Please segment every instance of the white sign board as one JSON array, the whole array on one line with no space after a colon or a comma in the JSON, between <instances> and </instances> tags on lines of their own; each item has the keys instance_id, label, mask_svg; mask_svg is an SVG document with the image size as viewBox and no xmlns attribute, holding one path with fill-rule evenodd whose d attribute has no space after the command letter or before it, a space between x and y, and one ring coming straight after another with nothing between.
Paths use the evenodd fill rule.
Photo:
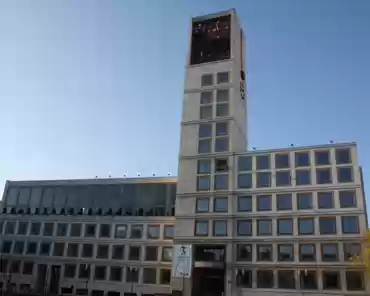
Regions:
<instances>
[{"instance_id":1,"label":"white sign board","mask_svg":"<svg viewBox=\"0 0 370 296\"><path fill-rule=\"evenodd\" d=\"M192 264L192 245L175 245L173 248L172 277L179 278L188 278L191 276Z\"/></svg>"}]
</instances>

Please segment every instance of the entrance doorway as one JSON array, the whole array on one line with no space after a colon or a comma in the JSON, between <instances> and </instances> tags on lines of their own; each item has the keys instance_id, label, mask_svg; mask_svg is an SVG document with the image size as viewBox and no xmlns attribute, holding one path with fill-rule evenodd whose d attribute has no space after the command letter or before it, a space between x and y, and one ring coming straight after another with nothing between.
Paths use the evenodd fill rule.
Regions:
<instances>
[{"instance_id":1,"label":"entrance doorway","mask_svg":"<svg viewBox=\"0 0 370 296\"><path fill-rule=\"evenodd\" d=\"M192 296L221 296L224 294L225 282L225 269L217 268L211 268L197 267L193 269L192 282Z\"/></svg>"}]
</instances>

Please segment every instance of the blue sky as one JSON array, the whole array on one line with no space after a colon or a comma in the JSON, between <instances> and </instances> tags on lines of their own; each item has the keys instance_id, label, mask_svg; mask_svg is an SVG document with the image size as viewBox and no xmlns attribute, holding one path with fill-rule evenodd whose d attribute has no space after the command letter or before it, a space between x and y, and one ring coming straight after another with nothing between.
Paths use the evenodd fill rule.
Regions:
<instances>
[{"instance_id":1,"label":"blue sky","mask_svg":"<svg viewBox=\"0 0 370 296\"><path fill-rule=\"evenodd\" d=\"M360 163L364 166L366 189L370 191L370 103L369 96L370 70L370 1L292 0L227 1L123 0L112 1L84 0L39 0L35 1L1 0L0 5L0 134L0 188L4 186L5 180L101 177L124 175L150 175L154 170L158 175L177 174L177 165L181 107L190 17L236 7L246 33L249 106L249 144L260 149L286 147L290 144L307 145L356 140L359 146Z\"/></svg>"}]
</instances>

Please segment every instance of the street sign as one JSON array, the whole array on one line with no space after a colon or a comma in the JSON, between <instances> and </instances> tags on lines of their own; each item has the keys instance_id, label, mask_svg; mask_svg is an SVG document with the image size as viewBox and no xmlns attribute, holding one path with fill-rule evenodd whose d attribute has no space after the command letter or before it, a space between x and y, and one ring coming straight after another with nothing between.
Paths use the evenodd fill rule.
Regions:
<instances>
[{"instance_id":1,"label":"street sign","mask_svg":"<svg viewBox=\"0 0 370 296\"><path fill-rule=\"evenodd\" d=\"M179 278L188 278L191 276L192 262L192 245L175 245L173 248L173 260L172 277Z\"/></svg>"}]
</instances>

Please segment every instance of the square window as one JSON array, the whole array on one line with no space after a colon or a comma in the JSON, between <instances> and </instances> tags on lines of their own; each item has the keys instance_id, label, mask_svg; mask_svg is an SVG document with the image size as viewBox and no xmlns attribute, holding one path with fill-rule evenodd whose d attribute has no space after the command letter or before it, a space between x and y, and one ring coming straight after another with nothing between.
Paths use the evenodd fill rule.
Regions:
<instances>
[{"instance_id":1,"label":"square window","mask_svg":"<svg viewBox=\"0 0 370 296\"><path fill-rule=\"evenodd\" d=\"M212 104L213 99L213 95L212 91L203 91L205 92L201 92L200 97L200 104Z\"/></svg>"},{"instance_id":2,"label":"square window","mask_svg":"<svg viewBox=\"0 0 370 296\"><path fill-rule=\"evenodd\" d=\"M26 252L26 254L32 254L32 255L37 253L37 249L38 243L34 242L28 242Z\"/></svg>"},{"instance_id":3,"label":"square window","mask_svg":"<svg viewBox=\"0 0 370 296\"><path fill-rule=\"evenodd\" d=\"M272 220L270 219L259 219L261 220L257 220L257 227L258 235L261 236L268 236L272 235Z\"/></svg>"},{"instance_id":4,"label":"square window","mask_svg":"<svg viewBox=\"0 0 370 296\"><path fill-rule=\"evenodd\" d=\"M98 246L96 258L99 259L108 259L109 249L109 245L103 244L99 244Z\"/></svg>"},{"instance_id":5,"label":"square window","mask_svg":"<svg viewBox=\"0 0 370 296\"><path fill-rule=\"evenodd\" d=\"M20 266L21 262L17 260L13 261L12 260L10 267L10 273L17 274L20 272Z\"/></svg>"},{"instance_id":6,"label":"square window","mask_svg":"<svg viewBox=\"0 0 370 296\"><path fill-rule=\"evenodd\" d=\"M225 220L214 220L213 223L213 235L216 236L227 236L227 221Z\"/></svg>"},{"instance_id":7,"label":"square window","mask_svg":"<svg viewBox=\"0 0 370 296\"><path fill-rule=\"evenodd\" d=\"M132 226L131 224L131 229L130 238L137 239L141 239L143 236L143 225L139 224L133 224Z\"/></svg>"},{"instance_id":8,"label":"square window","mask_svg":"<svg viewBox=\"0 0 370 296\"><path fill-rule=\"evenodd\" d=\"M162 261L168 262L172 261L172 247L163 247L162 250Z\"/></svg>"},{"instance_id":9,"label":"square window","mask_svg":"<svg viewBox=\"0 0 370 296\"><path fill-rule=\"evenodd\" d=\"M264 188L271 187L271 173L269 172L257 172L257 188Z\"/></svg>"},{"instance_id":10,"label":"square window","mask_svg":"<svg viewBox=\"0 0 370 296\"><path fill-rule=\"evenodd\" d=\"M198 137L201 138L207 138L212 137L212 124L206 123L202 124L199 124Z\"/></svg>"},{"instance_id":11,"label":"square window","mask_svg":"<svg viewBox=\"0 0 370 296\"><path fill-rule=\"evenodd\" d=\"M118 224L120 225L116 225L115 230L115 238L126 238L127 236L127 232L128 228L126 224Z\"/></svg>"},{"instance_id":12,"label":"square window","mask_svg":"<svg viewBox=\"0 0 370 296\"><path fill-rule=\"evenodd\" d=\"M95 266L94 279L97 280L105 280L106 278L106 266Z\"/></svg>"},{"instance_id":13,"label":"square window","mask_svg":"<svg viewBox=\"0 0 370 296\"><path fill-rule=\"evenodd\" d=\"M336 271L324 271L322 272L323 282L323 289L326 290L340 290L341 288L341 284L340 273Z\"/></svg>"},{"instance_id":14,"label":"square window","mask_svg":"<svg viewBox=\"0 0 370 296\"><path fill-rule=\"evenodd\" d=\"M91 258L93 255L93 250L94 246L91 244L83 244L82 247L82 252L81 257L87 258Z\"/></svg>"},{"instance_id":15,"label":"square window","mask_svg":"<svg viewBox=\"0 0 370 296\"><path fill-rule=\"evenodd\" d=\"M228 197L216 197L218 198L214 198L214 212L228 212Z\"/></svg>"},{"instance_id":16,"label":"square window","mask_svg":"<svg viewBox=\"0 0 370 296\"><path fill-rule=\"evenodd\" d=\"M329 150L324 150L320 151L315 151L315 160L316 166L323 165L329 165L331 164L330 159L330 154Z\"/></svg>"},{"instance_id":17,"label":"square window","mask_svg":"<svg viewBox=\"0 0 370 296\"><path fill-rule=\"evenodd\" d=\"M173 239L174 235L174 226L172 225L165 225L164 228L164 239Z\"/></svg>"},{"instance_id":18,"label":"square window","mask_svg":"<svg viewBox=\"0 0 370 296\"><path fill-rule=\"evenodd\" d=\"M293 235L293 220L289 218L280 218L282 219L278 219L278 235Z\"/></svg>"},{"instance_id":19,"label":"square window","mask_svg":"<svg viewBox=\"0 0 370 296\"><path fill-rule=\"evenodd\" d=\"M346 243L343 245L344 259L344 260L348 261L352 261L354 259L352 258L358 257L362 255L362 249L361 244L357 243Z\"/></svg>"},{"instance_id":20,"label":"square window","mask_svg":"<svg viewBox=\"0 0 370 296\"><path fill-rule=\"evenodd\" d=\"M206 191L210 190L210 176L208 175L206 176L197 176L197 190L200 191Z\"/></svg>"},{"instance_id":21,"label":"square window","mask_svg":"<svg viewBox=\"0 0 370 296\"><path fill-rule=\"evenodd\" d=\"M213 74L204 74L203 76L202 74L201 81L201 86L209 86L213 85Z\"/></svg>"},{"instance_id":22,"label":"square window","mask_svg":"<svg viewBox=\"0 0 370 296\"><path fill-rule=\"evenodd\" d=\"M129 249L129 260L134 261L138 261L140 260L141 252L141 247L139 246L130 246Z\"/></svg>"},{"instance_id":23,"label":"square window","mask_svg":"<svg viewBox=\"0 0 370 296\"><path fill-rule=\"evenodd\" d=\"M208 221L195 221L195 236L208 236Z\"/></svg>"},{"instance_id":24,"label":"square window","mask_svg":"<svg viewBox=\"0 0 370 296\"><path fill-rule=\"evenodd\" d=\"M343 208L347 208L356 207L357 204L356 199L356 192L354 191L339 191L339 197L340 207Z\"/></svg>"},{"instance_id":25,"label":"square window","mask_svg":"<svg viewBox=\"0 0 370 296\"><path fill-rule=\"evenodd\" d=\"M207 174L211 173L211 160L209 159L201 159L197 161L197 173L200 174Z\"/></svg>"},{"instance_id":26,"label":"square window","mask_svg":"<svg viewBox=\"0 0 370 296\"><path fill-rule=\"evenodd\" d=\"M316 183L319 184L328 184L332 183L331 170L331 168L326 168L322 169L316 169Z\"/></svg>"},{"instance_id":27,"label":"square window","mask_svg":"<svg viewBox=\"0 0 370 296\"><path fill-rule=\"evenodd\" d=\"M253 277L252 270L240 269L238 269L237 272L236 279L236 283L238 287L248 288L252 288L253 284Z\"/></svg>"},{"instance_id":28,"label":"square window","mask_svg":"<svg viewBox=\"0 0 370 296\"><path fill-rule=\"evenodd\" d=\"M291 184L291 176L290 171L276 171L276 185L277 187L284 186L290 186Z\"/></svg>"},{"instance_id":29,"label":"square window","mask_svg":"<svg viewBox=\"0 0 370 296\"><path fill-rule=\"evenodd\" d=\"M65 236L67 235L68 225L67 223L58 223L57 226L57 236Z\"/></svg>"},{"instance_id":30,"label":"square window","mask_svg":"<svg viewBox=\"0 0 370 296\"><path fill-rule=\"evenodd\" d=\"M219 137L215 139L215 152L225 152L229 150L229 138L227 137Z\"/></svg>"},{"instance_id":31,"label":"square window","mask_svg":"<svg viewBox=\"0 0 370 296\"><path fill-rule=\"evenodd\" d=\"M298 167L305 167L310 166L310 157L309 152L296 152L295 155L295 166Z\"/></svg>"},{"instance_id":32,"label":"square window","mask_svg":"<svg viewBox=\"0 0 370 296\"><path fill-rule=\"evenodd\" d=\"M30 234L33 235L39 235L41 230L41 223L37 222L33 222L31 223L31 227Z\"/></svg>"},{"instance_id":33,"label":"square window","mask_svg":"<svg viewBox=\"0 0 370 296\"><path fill-rule=\"evenodd\" d=\"M39 255L43 255L48 256L50 255L51 243L49 242L43 242L40 244L40 248Z\"/></svg>"},{"instance_id":34,"label":"square window","mask_svg":"<svg viewBox=\"0 0 370 296\"><path fill-rule=\"evenodd\" d=\"M169 285L171 281L171 270L169 269L160 269L160 284L165 285Z\"/></svg>"},{"instance_id":35,"label":"square window","mask_svg":"<svg viewBox=\"0 0 370 296\"><path fill-rule=\"evenodd\" d=\"M25 235L27 234L28 226L28 222L19 222L18 226L18 230L17 234L20 235ZM0 228L0 233L2 232Z\"/></svg>"},{"instance_id":36,"label":"square window","mask_svg":"<svg viewBox=\"0 0 370 296\"><path fill-rule=\"evenodd\" d=\"M252 162L253 158L250 156L239 156L238 159L238 171L252 171Z\"/></svg>"},{"instance_id":37,"label":"square window","mask_svg":"<svg viewBox=\"0 0 370 296\"><path fill-rule=\"evenodd\" d=\"M295 171L296 177L296 185L310 185L311 183L311 171L309 170L297 170Z\"/></svg>"},{"instance_id":38,"label":"square window","mask_svg":"<svg viewBox=\"0 0 370 296\"><path fill-rule=\"evenodd\" d=\"M311 209L313 208L312 197L312 193L297 193L297 206L298 210L306 210Z\"/></svg>"},{"instance_id":39,"label":"square window","mask_svg":"<svg viewBox=\"0 0 370 296\"><path fill-rule=\"evenodd\" d=\"M8 260L4 259L0 259L0 273L7 273L8 265L9 261L8 263Z\"/></svg>"},{"instance_id":40,"label":"square window","mask_svg":"<svg viewBox=\"0 0 370 296\"><path fill-rule=\"evenodd\" d=\"M219 89L217 90L216 99L217 103L224 102L228 102L229 100L229 89Z\"/></svg>"},{"instance_id":41,"label":"square window","mask_svg":"<svg viewBox=\"0 0 370 296\"><path fill-rule=\"evenodd\" d=\"M197 198L196 201L196 212L200 213L205 212L209 212L209 198Z\"/></svg>"},{"instance_id":42,"label":"square window","mask_svg":"<svg viewBox=\"0 0 370 296\"><path fill-rule=\"evenodd\" d=\"M222 190L227 189L229 188L228 184L229 180L229 175L227 174L217 174L215 175L214 176L214 189L217 190Z\"/></svg>"},{"instance_id":43,"label":"square window","mask_svg":"<svg viewBox=\"0 0 370 296\"><path fill-rule=\"evenodd\" d=\"M334 243L326 243L321 245L321 251L322 261L338 261L338 245Z\"/></svg>"},{"instance_id":44,"label":"square window","mask_svg":"<svg viewBox=\"0 0 370 296\"><path fill-rule=\"evenodd\" d=\"M33 271L34 263L32 262L24 262L23 265L23 272L21 273L28 275L32 275Z\"/></svg>"},{"instance_id":45,"label":"square window","mask_svg":"<svg viewBox=\"0 0 370 296\"><path fill-rule=\"evenodd\" d=\"M290 167L289 154L285 153L283 154L275 154L275 168L279 169L280 168L288 168Z\"/></svg>"},{"instance_id":46,"label":"square window","mask_svg":"<svg viewBox=\"0 0 370 296\"><path fill-rule=\"evenodd\" d=\"M54 243L54 245L53 256L62 257L64 256L65 243Z\"/></svg>"},{"instance_id":47,"label":"square window","mask_svg":"<svg viewBox=\"0 0 370 296\"><path fill-rule=\"evenodd\" d=\"M290 270L279 270L278 273L278 288L285 289L294 289L296 288L295 283L295 275L294 271Z\"/></svg>"},{"instance_id":48,"label":"square window","mask_svg":"<svg viewBox=\"0 0 370 296\"><path fill-rule=\"evenodd\" d=\"M227 83L229 82L229 72L220 72L218 73L217 74L217 82L218 84Z\"/></svg>"},{"instance_id":49,"label":"square window","mask_svg":"<svg viewBox=\"0 0 370 296\"><path fill-rule=\"evenodd\" d=\"M150 239L159 239L160 235L160 226L158 225L148 225L147 230L147 238Z\"/></svg>"},{"instance_id":50,"label":"square window","mask_svg":"<svg viewBox=\"0 0 370 296\"><path fill-rule=\"evenodd\" d=\"M54 223L44 223L43 232L43 236L52 236L54 231Z\"/></svg>"},{"instance_id":51,"label":"square window","mask_svg":"<svg viewBox=\"0 0 370 296\"><path fill-rule=\"evenodd\" d=\"M251 236L253 235L252 220L248 219L246 220L238 220L237 223L237 232L238 236Z\"/></svg>"},{"instance_id":52,"label":"square window","mask_svg":"<svg viewBox=\"0 0 370 296\"><path fill-rule=\"evenodd\" d=\"M308 262L316 261L316 248L314 244L300 244L299 247L299 260L302 261L310 261Z\"/></svg>"},{"instance_id":53,"label":"square window","mask_svg":"<svg viewBox=\"0 0 370 296\"><path fill-rule=\"evenodd\" d=\"M91 266L88 264L80 264L79 267L79 273L78 277L81 279L88 279L90 276L90 272Z\"/></svg>"},{"instance_id":54,"label":"square window","mask_svg":"<svg viewBox=\"0 0 370 296\"><path fill-rule=\"evenodd\" d=\"M270 156L268 155L258 155L256 158L256 164L257 170L263 170L270 169Z\"/></svg>"},{"instance_id":55,"label":"square window","mask_svg":"<svg viewBox=\"0 0 370 296\"><path fill-rule=\"evenodd\" d=\"M239 174L238 177L238 188L252 188L252 174L250 173L245 173L243 174Z\"/></svg>"},{"instance_id":56,"label":"square window","mask_svg":"<svg viewBox=\"0 0 370 296\"><path fill-rule=\"evenodd\" d=\"M278 261L293 261L294 259L294 245L292 244L279 244L278 247Z\"/></svg>"},{"instance_id":57,"label":"square window","mask_svg":"<svg viewBox=\"0 0 370 296\"><path fill-rule=\"evenodd\" d=\"M85 232L84 236L87 237L95 237L96 235L96 225L94 224L86 224L85 227Z\"/></svg>"},{"instance_id":58,"label":"square window","mask_svg":"<svg viewBox=\"0 0 370 296\"><path fill-rule=\"evenodd\" d=\"M68 243L67 252L67 257L78 257L79 253L79 244L77 243Z\"/></svg>"},{"instance_id":59,"label":"square window","mask_svg":"<svg viewBox=\"0 0 370 296\"><path fill-rule=\"evenodd\" d=\"M334 217L320 217L319 220L320 234L335 234L337 233L336 226L336 218Z\"/></svg>"},{"instance_id":60,"label":"square window","mask_svg":"<svg viewBox=\"0 0 370 296\"><path fill-rule=\"evenodd\" d=\"M15 232L15 224L16 226L15 222L7 221L5 229L5 234L13 235Z\"/></svg>"},{"instance_id":61,"label":"square window","mask_svg":"<svg viewBox=\"0 0 370 296\"><path fill-rule=\"evenodd\" d=\"M120 282L122 281L123 269L122 267L118 267L112 266L110 269L110 281L115 281Z\"/></svg>"},{"instance_id":62,"label":"square window","mask_svg":"<svg viewBox=\"0 0 370 296\"><path fill-rule=\"evenodd\" d=\"M319 192L317 193L318 203L318 208L321 209L330 209L334 208L334 203L333 192Z\"/></svg>"},{"instance_id":63,"label":"square window","mask_svg":"<svg viewBox=\"0 0 370 296\"><path fill-rule=\"evenodd\" d=\"M338 182L341 183L353 182L353 180L352 167L337 167L337 174Z\"/></svg>"},{"instance_id":64,"label":"square window","mask_svg":"<svg viewBox=\"0 0 370 296\"><path fill-rule=\"evenodd\" d=\"M157 261L158 259L158 247L156 246L146 246L145 251L145 260L148 261Z\"/></svg>"},{"instance_id":65,"label":"square window","mask_svg":"<svg viewBox=\"0 0 370 296\"><path fill-rule=\"evenodd\" d=\"M72 264L66 264L64 268L64 277L67 278L74 278L76 274L76 265Z\"/></svg>"},{"instance_id":66,"label":"square window","mask_svg":"<svg viewBox=\"0 0 370 296\"><path fill-rule=\"evenodd\" d=\"M260 195L258 196L257 197L257 211L271 211L272 207L272 196L270 195Z\"/></svg>"},{"instance_id":67,"label":"square window","mask_svg":"<svg viewBox=\"0 0 370 296\"><path fill-rule=\"evenodd\" d=\"M300 288L304 290L318 290L317 277L316 271L310 270L304 269L306 270L298 270L299 274Z\"/></svg>"},{"instance_id":68,"label":"square window","mask_svg":"<svg viewBox=\"0 0 370 296\"><path fill-rule=\"evenodd\" d=\"M335 150L336 159L336 163L339 164L350 164L351 162L351 152L350 148L339 148Z\"/></svg>"},{"instance_id":69,"label":"square window","mask_svg":"<svg viewBox=\"0 0 370 296\"><path fill-rule=\"evenodd\" d=\"M216 125L216 136L227 136L229 134L228 129L228 122L217 122Z\"/></svg>"},{"instance_id":70,"label":"square window","mask_svg":"<svg viewBox=\"0 0 370 296\"><path fill-rule=\"evenodd\" d=\"M156 284L156 269L154 268L144 268L143 271L143 283L146 284Z\"/></svg>"},{"instance_id":71,"label":"square window","mask_svg":"<svg viewBox=\"0 0 370 296\"><path fill-rule=\"evenodd\" d=\"M125 246L123 245L113 245L112 255L112 259L119 260L120 260L124 259L125 255L124 252L125 254Z\"/></svg>"},{"instance_id":72,"label":"square window","mask_svg":"<svg viewBox=\"0 0 370 296\"><path fill-rule=\"evenodd\" d=\"M228 172L229 169L228 164L228 159L226 158L217 158L219 159L215 159L215 171L216 173L221 172Z\"/></svg>"},{"instance_id":73,"label":"square window","mask_svg":"<svg viewBox=\"0 0 370 296\"><path fill-rule=\"evenodd\" d=\"M273 246L270 244L261 244L257 245L257 260L260 261L272 261L273 259Z\"/></svg>"},{"instance_id":74,"label":"square window","mask_svg":"<svg viewBox=\"0 0 370 296\"><path fill-rule=\"evenodd\" d=\"M312 235L315 233L314 220L313 218L298 218L298 227L299 235Z\"/></svg>"},{"instance_id":75,"label":"square window","mask_svg":"<svg viewBox=\"0 0 370 296\"><path fill-rule=\"evenodd\" d=\"M363 272L357 271L346 271L345 276L346 274L346 282L347 290L350 291L360 291L365 290L365 283L364 276Z\"/></svg>"},{"instance_id":76,"label":"square window","mask_svg":"<svg viewBox=\"0 0 370 296\"><path fill-rule=\"evenodd\" d=\"M108 238L112 235L110 234L111 232L111 225L109 224L101 224L100 227L100 233L99 235L102 239L102 237L107 238Z\"/></svg>"},{"instance_id":77,"label":"square window","mask_svg":"<svg viewBox=\"0 0 370 296\"><path fill-rule=\"evenodd\" d=\"M130 283L137 283L139 278L139 269L135 267L128 267L126 270L126 282Z\"/></svg>"},{"instance_id":78,"label":"square window","mask_svg":"<svg viewBox=\"0 0 370 296\"><path fill-rule=\"evenodd\" d=\"M81 235L81 224L77 223L72 223L71 225L70 236L73 237L80 237Z\"/></svg>"},{"instance_id":79,"label":"square window","mask_svg":"<svg viewBox=\"0 0 370 296\"><path fill-rule=\"evenodd\" d=\"M212 105L201 105L200 108L200 113L199 115L200 119L211 119L213 116L213 110Z\"/></svg>"},{"instance_id":80,"label":"square window","mask_svg":"<svg viewBox=\"0 0 370 296\"><path fill-rule=\"evenodd\" d=\"M292 210L292 195L290 194L278 194L276 195L277 209L280 210Z\"/></svg>"},{"instance_id":81,"label":"square window","mask_svg":"<svg viewBox=\"0 0 370 296\"><path fill-rule=\"evenodd\" d=\"M257 273L257 287L260 288L273 288L274 286L274 275L272 270L258 270Z\"/></svg>"},{"instance_id":82,"label":"square window","mask_svg":"<svg viewBox=\"0 0 370 296\"><path fill-rule=\"evenodd\" d=\"M252 210L253 203L252 202L252 196L238 196L238 211L241 212L251 212Z\"/></svg>"},{"instance_id":83,"label":"square window","mask_svg":"<svg viewBox=\"0 0 370 296\"><path fill-rule=\"evenodd\" d=\"M211 152L211 146L212 142L211 139L203 139L198 141L198 154L212 153Z\"/></svg>"},{"instance_id":84,"label":"square window","mask_svg":"<svg viewBox=\"0 0 370 296\"><path fill-rule=\"evenodd\" d=\"M19 254L19 255L23 254L25 246L25 243L22 241L16 241L14 245L13 254Z\"/></svg>"},{"instance_id":85,"label":"square window","mask_svg":"<svg viewBox=\"0 0 370 296\"><path fill-rule=\"evenodd\" d=\"M237 244L237 260L240 261L252 261L252 245L250 244Z\"/></svg>"},{"instance_id":86,"label":"square window","mask_svg":"<svg viewBox=\"0 0 370 296\"><path fill-rule=\"evenodd\" d=\"M223 103L221 104L217 104L216 107L216 117L220 117L229 116L229 104L227 103Z\"/></svg>"},{"instance_id":87,"label":"square window","mask_svg":"<svg viewBox=\"0 0 370 296\"><path fill-rule=\"evenodd\" d=\"M358 217L356 216L343 216L342 218L341 216L342 222L342 232L346 234L355 234L359 233L359 224Z\"/></svg>"}]
</instances>

